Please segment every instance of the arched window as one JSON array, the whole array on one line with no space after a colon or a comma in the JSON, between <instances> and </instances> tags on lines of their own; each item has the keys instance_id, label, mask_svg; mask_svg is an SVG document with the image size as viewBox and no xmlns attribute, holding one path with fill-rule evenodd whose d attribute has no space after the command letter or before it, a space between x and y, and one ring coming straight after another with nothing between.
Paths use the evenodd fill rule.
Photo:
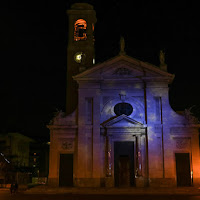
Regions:
<instances>
[{"instance_id":1,"label":"arched window","mask_svg":"<svg viewBox=\"0 0 200 200\"><path fill-rule=\"evenodd\" d=\"M86 21L82 19L79 19L75 22L74 27L74 40L77 41L82 40L86 40L87 38L86 30L87 26L87 25Z\"/></svg>"}]
</instances>

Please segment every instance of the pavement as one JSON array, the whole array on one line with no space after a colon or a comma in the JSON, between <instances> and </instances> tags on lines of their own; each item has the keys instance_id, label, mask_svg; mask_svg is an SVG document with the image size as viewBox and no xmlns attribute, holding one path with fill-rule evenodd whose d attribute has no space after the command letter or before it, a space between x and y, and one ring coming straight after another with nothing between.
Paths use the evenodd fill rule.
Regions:
<instances>
[{"instance_id":1,"label":"pavement","mask_svg":"<svg viewBox=\"0 0 200 200\"><path fill-rule=\"evenodd\" d=\"M137 188L133 187L127 188L74 188L76 187L70 188L66 188L52 187L44 185L40 186L39 186L22 191L23 193L30 194L104 194L108 195L109 194L111 195L116 194L139 195L151 195L149 194L156 195L200 195L200 188L194 187L179 187L173 188L167 187L151 188L153 187Z\"/></svg>"}]
</instances>

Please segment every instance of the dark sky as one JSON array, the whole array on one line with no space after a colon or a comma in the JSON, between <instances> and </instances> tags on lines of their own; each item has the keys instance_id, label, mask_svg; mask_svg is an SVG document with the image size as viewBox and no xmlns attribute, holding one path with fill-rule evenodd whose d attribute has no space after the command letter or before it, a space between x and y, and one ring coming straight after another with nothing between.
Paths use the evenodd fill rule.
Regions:
<instances>
[{"instance_id":1,"label":"dark sky","mask_svg":"<svg viewBox=\"0 0 200 200\"><path fill-rule=\"evenodd\" d=\"M67 58L66 51L68 35L68 22L66 11L71 5L78 1L46 1L42 0L38 1L17 1L12 0L0 5L0 33L1 67L0 87L1 97L1 119L0 132L14 131L18 131L28 136L41 137L48 140L49 132L46 126L56 110L65 110L66 80L66 62ZM160 49L164 49L166 54L166 60L169 72L175 74L175 79L173 83L170 87L170 101L173 108L177 110L182 110L190 106L200 104L200 99L199 62L198 64L199 49L197 40L200 34L198 30L199 16L197 3L182 0L178 1L147 1L98 0L100 1L84 1L92 4L96 10L97 18L97 22L95 28L95 36L96 62L98 63L117 55L119 51L119 45L120 35L124 36L126 44L126 51L128 55L147 62L157 65L159 64L159 53Z\"/></svg>"}]
</instances>

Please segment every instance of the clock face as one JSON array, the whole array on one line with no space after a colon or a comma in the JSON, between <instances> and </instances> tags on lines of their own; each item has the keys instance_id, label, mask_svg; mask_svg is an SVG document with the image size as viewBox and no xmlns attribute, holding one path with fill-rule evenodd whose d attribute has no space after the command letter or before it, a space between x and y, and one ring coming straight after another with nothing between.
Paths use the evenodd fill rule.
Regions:
<instances>
[{"instance_id":1,"label":"clock face","mask_svg":"<svg viewBox=\"0 0 200 200\"><path fill-rule=\"evenodd\" d=\"M78 63L82 63L85 58L85 54L82 52L77 52L74 56L74 60Z\"/></svg>"}]
</instances>

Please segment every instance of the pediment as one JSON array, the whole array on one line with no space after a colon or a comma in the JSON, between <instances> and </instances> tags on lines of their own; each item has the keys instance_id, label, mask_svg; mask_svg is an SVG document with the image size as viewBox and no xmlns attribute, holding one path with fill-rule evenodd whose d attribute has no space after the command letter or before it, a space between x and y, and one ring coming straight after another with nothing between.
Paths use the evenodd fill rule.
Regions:
<instances>
[{"instance_id":1,"label":"pediment","mask_svg":"<svg viewBox=\"0 0 200 200\"><path fill-rule=\"evenodd\" d=\"M114 127L112 128L117 127L143 127L143 124L135 120L130 118L126 115L122 114L122 115L114 117L106 121L101 124L104 127Z\"/></svg>"},{"instance_id":2,"label":"pediment","mask_svg":"<svg viewBox=\"0 0 200 200\"><path fill-rule=\"evenodd\" d=\"M97 81L98 80L139 80L144 79L159 78L166 79L170 81L172 81L174 77L174 75L162 70L158 67L157 66L146 63L133 58L126 55L119 55L103 63L98 64L75 76L73 78L78 81L83 80L91 81L93 80Z\"/></svg>"}]
</instances>

